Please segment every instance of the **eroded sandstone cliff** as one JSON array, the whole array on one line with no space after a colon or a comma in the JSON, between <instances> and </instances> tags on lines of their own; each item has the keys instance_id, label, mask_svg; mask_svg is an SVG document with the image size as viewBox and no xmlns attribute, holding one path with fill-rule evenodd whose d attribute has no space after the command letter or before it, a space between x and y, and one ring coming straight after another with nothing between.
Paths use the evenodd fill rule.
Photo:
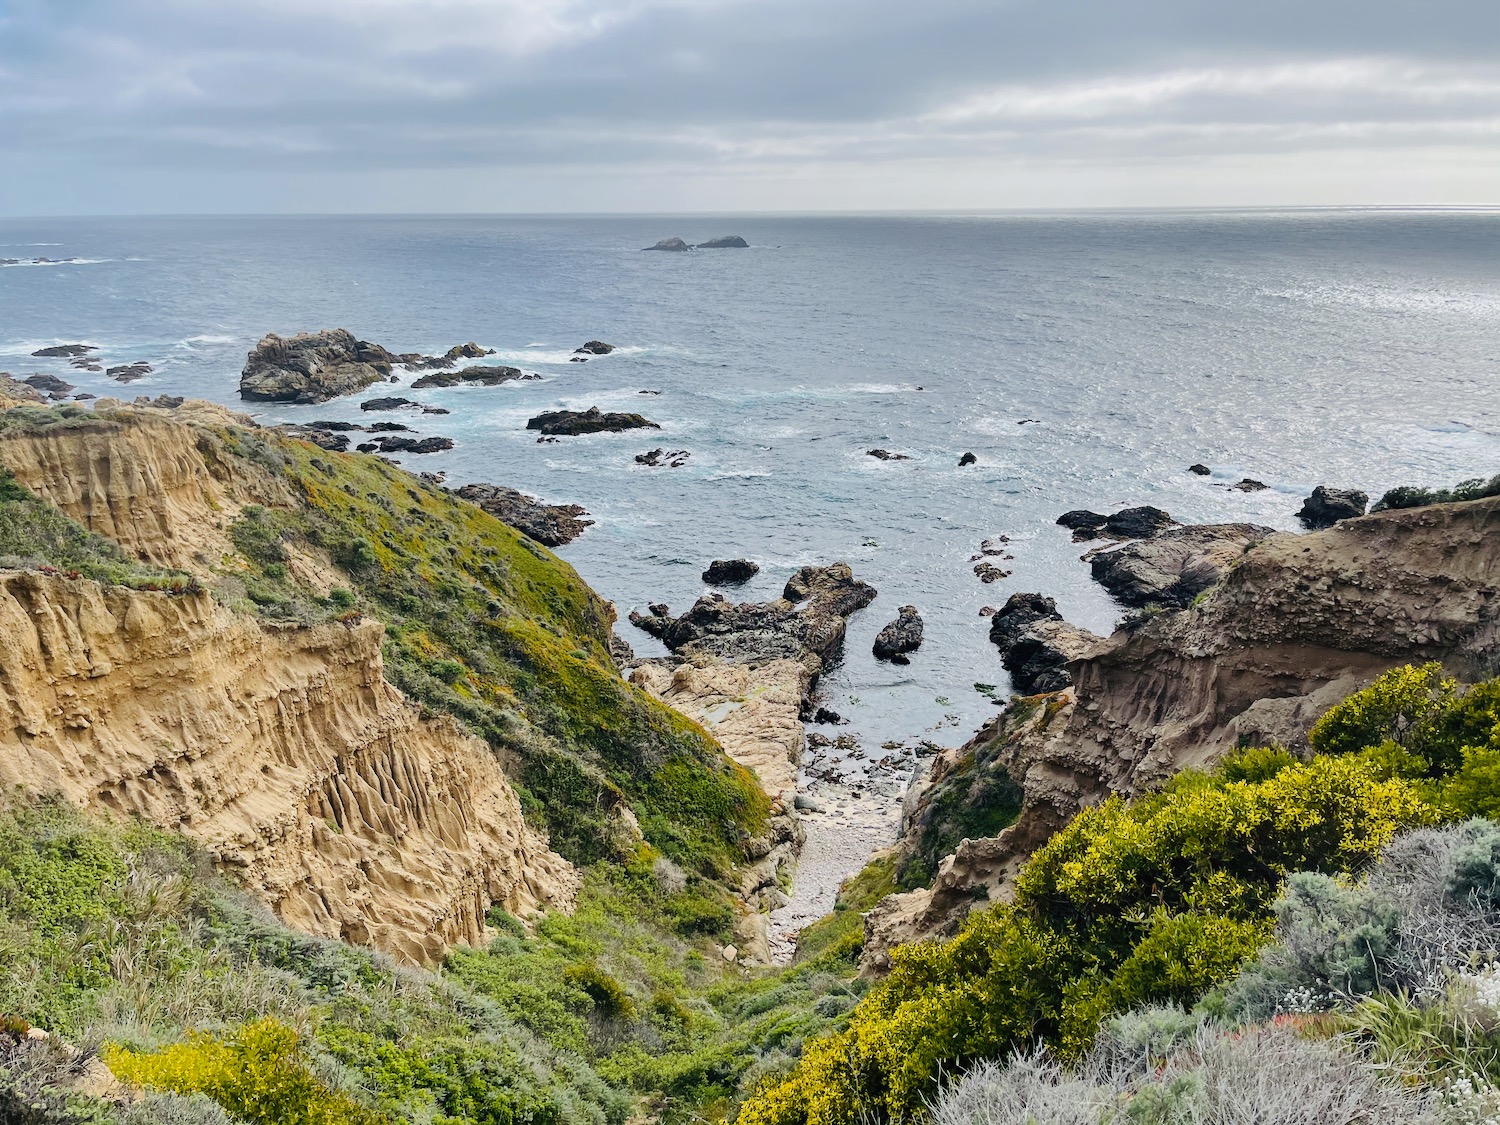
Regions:
<instances>
[{"instance_id":1,"label":"eroded sandstone cliff","mask_svg":"<svg viewBox=\"0 0 1500 1125\"><path fill-rule=\"evenodd\" d=\"M519 914L571 905L577 876L523 821L519 805L491 751L448 720L423 720L381 676L379 623L362 618L310 627L271 627L218 605L205 593L151 593L31 572L0 572L0 784L61 792L85 807L135 816L194 837L288 923L305 931L374 946L413 961L431 961L453 942L479 942L491 902Z\"/></svg>"},{"instance_id":2,"label":"eroded sandstone cliff","mask_svg":"<svg viewBox=\"0 0 1500 1125\"><path fill-rule=\"evenodd\" d=\"M1377 513L1308 535L1274 535L1247 550L1200 603L1103 640L1068 665L1075 687L1015 703L965 745L942 755L909 799L906 853L920 856L957 810L979 819L991 794L1013 785L1021 790L1018 818L998 835L962 839L938 865L929 886L885 899L867 918L866 967L879 970L893 944L951 932L975 903L1003 896L1020 863L1078 810L1115 792L1130 795L1150 789L1185 767L1206 766L1234 745L1276 742L1299 750L1313 721L1328 707L1390 668L1410 662L1441 661L1451 673L1471 680L1494 674L1500 658L1500 499Z\"/></svg>"}]
</instances>

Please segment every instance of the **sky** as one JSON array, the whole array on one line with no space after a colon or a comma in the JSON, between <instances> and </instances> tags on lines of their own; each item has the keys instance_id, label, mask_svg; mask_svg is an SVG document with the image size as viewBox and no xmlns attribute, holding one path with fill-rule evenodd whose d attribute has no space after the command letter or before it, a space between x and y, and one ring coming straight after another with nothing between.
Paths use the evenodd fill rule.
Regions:
<instances>
[{"instance_id":1,"label":"sky","mask_svg":"<svg viewBox=\"0 0 1500 1125\"><path fill-rule=\"evenodd\" d=\"M0 0L0 215L177 213L801 211L1214 206L1500 204L1500 0Z\"/></svg>"}]
</instances>

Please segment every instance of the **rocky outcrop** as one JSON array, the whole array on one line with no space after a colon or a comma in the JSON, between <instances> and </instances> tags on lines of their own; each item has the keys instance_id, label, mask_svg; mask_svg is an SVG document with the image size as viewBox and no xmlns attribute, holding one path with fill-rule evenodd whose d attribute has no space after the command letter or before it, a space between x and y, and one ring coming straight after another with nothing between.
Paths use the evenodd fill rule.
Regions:
<instances>
[{"instance_id":1,"label":"rocky outcrop","mask_svg":"<svg viewBox=\"0 0 1500 1125\"><path fill-rule=\"evenodd\" d=\"M1089 560L1093 577L1123 604L1135 607L1157 606L1182 607L1220 580L1226 568L1234 564L1250 548L1275 532L1269 527L1238 523L1180 527L1095 555Z\"/></svg>"},{"instance_id":2,"label":"rocky outcrop","mask_svg":"<svg viewBox=\"0 0 1500 1125\"><path fill-rule=\"evenodd\" d=\"M877 659L903 665L909 663L908 654L920 648L923 639L924 623L915 606L900 606L897 618L882 628L877 635L872 646L873 654Z\"/></svg>"},{"instance_id":3,"label":"rocky outcrop","mask_svg":"<svg viewBox=\"0 0 1500 1125\"><path fill-rule=\"evenodd\" d=\"M749 248L749 244L743 237L736 235L732 236L721 236L696 245L696 249L737 248Z\"/></svg>"},{"instance_id":4,"label":"rocky outcrop","mask_svg":"<svg viewBox=\"0 0 1500 1125\"><path fill-rule=\"evenodd\" d=\"M985 778L1003 778L1023 790L1019 820L994 837L964 841L939 866L932 887L888 899L867 917L866 966L878 972L894 942L952 932L974 903L1004 899L1019 864L1080 809L1112 793L1131 795L1150 790L1183 768L1206 765L1240 743L1305 747L1308 727L1331 705L1388 669L1410 662L1441 661L1450 673L1472 680L1492 673L1500 652L1500 498L1370 515L1306 535L1272 535L1250 549L1197 606L1158 615L1142 627L1099 642L1069 665L1074 688L1016 703L959 751L948 751L910 798L914 817L923 806L947 802Z\"/></svg>"},{"instance_id":5,"label":"rocky outcrop","mask_svg":"<svg viewBox=\"0 0 1500 1125\"><path fill-rule=\"evenodd\" d=\"M442 356L427 356L416 353L396 354L377 344L357 339L345 329L335 329L284 337L268 333L249 354L241 376L239 394L245 400L302 403L318 403L353 393L389 378L395 365L416 369L437 369L455 366L461 359L482 357L492 352L472 342L453 347Z\"/></svg>"},{"instance_id":6,"label":"rocky outcrop","mask_svg":"<svg viewBox=\"0 0 1500 1125\"><path fill-rule=\"evenodd\" d=\"M882 448L875 448L867 451L867 455L874 458L885 461L902 461L912 459L909 455L897 452L888 451Z\"/></svg>"},{"instance_id":7,"label":"rocky outcrop","mask_svg":"<svg viewBox=\"0 0 1500 1125\"><path fill-rule=\"evenodd\" d=\"M61 792L83 807L133 817L190 835L287 923L306 932L370 945L412 962L433 962L450 943L481 943L491 902L522 914L572 903L577 875L530 830L491 750L449 721L423 720L382 677L379 623L355 619L313 627L273 628L217 605L207 593L148 593L32 573L0 572L0 785Z\"/></svg>"},{"instance_id":8,"label":"rocky outcrop","mask_svg":"<svg viewBox=\"0 0 1500 1125\"><path fill-rule=\"evenodd\" d=\"M977 456L971 452L964 452L957 463L960 468L977 463Z\"/></svg>"},{"instance_id":9,"label":"rocky outcrop","mask_svg":"<svg viewBox=\"0 0 1500 1125\"><path fill-rule=\"evenodd\" d=\"M855 578L847 564L837 563L827 567L805 567L788 581L781 598L765 603L732 603L719 594L704 595L683 615L673 618L661 607L650 615L631 612L630 622L660 638L675 653L685 659L710 659L754 666L780 660L808 661L813 676L834 665L842 657L847 617L875 599L875 588Z\"/></svg>"},{"instance_id":10,"label":"rocky outcrop","mask_svg":"<svg viewBox=\"0 0 1500 1125\"><path fill-rule=\"evenodd\" d=\"M472 366L461 370L436 372L421 376L411 384L413 389L436 387L442 388L463 385L494 386L525 378L524 374L516 368L507 366Z\"/></svg>"},{"instance_id":11,"label":"rocky outcrop","mask_svg":"<svg viewBox=\"0 0 1500 1125\"><path fill-rule=\"evenodd\" d=\"M685 252L692 250L692 247L679 237L671 237L660 241L652 246L643 249L650 251Z\"/></svg>"},{"instance_id":12,"label":"rocky outcrop","mask_svg":"<svg viewBox=\"0 0 1500 1125\"><path fill-rule=\"evenodd\" d=\"M548 547L562 546L576 539L594 521L582 518L588 514L580 505L551 505L513 489L492 484L477 483L463 486L454 491L462 498L476 504L482 509L536 541Z\"/></svg>"},{"instance_id":13,"label":"rocky outcrop","mask_svg":"<svg viewBox=\"0 0 1500 1125\"><path fill-rule=\"evenodd\" d=\"M1073 684L1067 667L1101 639L1097 636L1065 621L1051 598L1032 593L1012 594L1001 609L992 614L989 638L1000 650L1003 666L1011 673L1013 691L1022 695L1059 691Z\"/></svg>"},{"instance_id":14,"label":"rocky outcrop","mask_svg":"<svg viewBox=\"0 0 1500 1125\"><path fill-rule=\"evenodd\" d=\"M78 343L44 347L33 352L31 356L35 358L82 358L98 350L96 346Z\"/></svg>"},{"instance_id":15,"label":"rocky outcrop","mask_svg":"<svg viewBox=\"0 0 1500 1125\"><path fill-rule=\"evenodd\" d=\"M586 355L604 355L609 354L615 350L615 346L599 340L589 340L575 350L575 354Z\"/></svg>"},{"instance_id":16,"label":"rocky outcrop","mask_svg":"<svg viewBox=\"0 0 1500 1125\"><path fill-rule=\"evenodd\" d=\"M358 447L360 452L400 453L427 454L446 451L455 447L454 439L444 436L430 436L423 438L402 437L387 435L379 438L372 442L362 444Z\"/></svg>"},{"instance_id":17,"label":"rocky outcrop","mask_svg":"<svg viewBox=\"0 0 1500 1125\"><path fill-rule=\"evenodd\" d=\"M61 396L66 395L74 390L74 386L56 376L45 374L33 374L21 381L43 394Z\"/></svg>"},{"instance_id":18,"label":"rocky outcrop","mask_svg":"<svg viewBox=\"0 0 1500 1125\"><path fill-rule=\"evenodd\" d=\"M1368 495L1362 491L1331 488L1324 485L1316 486L1311 495L1305 499L1296 517L1310 529L1325 529L1342 520L1356 518L1364 514L1369 501Z\"/></svg>"},{"instance_id":19,"label":"rocky outcrop","mask_svg":"<svg viewBox=\"0 0 1500 1125\"><path fill-rule=\"evenodd\" d=\"M636 455L634 459L635 463L651 468L662 467L682 467L690 457L690 452L685 450L669 451L662 447L658 447L641 454Z\"/></svg>"},{"instance_id":20,"label":"rocky outcrop","mask_svg":"<svg viewBox=\"0 0 1500 1125\"><path fill-rule=\"evenodd\" d=\"M128 384L139 380L152 373L154 369L150 363L142 362L112 366L106 369L106 375L110 378L123 384Z\"/></svg>"},{"instance_id":21,"label":"rocky outcrop","mask_svg":"<svg viewBox=\"0 0 1500 1125\"><path fill-rule=\"evenodd\" d=\"M525 427L530 430L536 430L547 436L574 436L599 432L620 432L634 429L651 428L661 429L659 425L636 413L603 413L596 406L581 412L562 410L543 413L529 420Z\"/></svg>"},{"instance_id":22,"label":"rocky outcrop","mask_svg":"<svg viewBox=\"0 0 1500 1125\"><path fill-rule=\"evenodd\" d=\"M760 571L759 565L752 561L743 559L713 560L700 576L704 583L717 586L740 585L750 580Z\"/></svg>"},{"instance_id":23,"label":"rocky outcrop","mask_svg":"<svg viewBox=\"0 0 1500 1125\"><path fill-rule=\"evenodd\" d=\"M1076 510L1065 513L1056 520L1057 524L1073 531L1075 542L1101 537L1119 540L1143 539L1152 537L1178 524L1165 510L1149 506L1127 508L1108 516L1087 510Z\"/></svg>"},{"instance_id":24,"label":"rocky outcrop","mask_svg":"<svg viewBox=\"0 0 1500 1125\"><path fill-rule=\"evenodd\" d=\"M381 346L357 339L345 329L338 329L299 334L286 338L268 333L249 354L241 376L239 394L245 400L302 403L318 403L362 390L388 377L397 358Z\"/></svg>"}]
</instances>

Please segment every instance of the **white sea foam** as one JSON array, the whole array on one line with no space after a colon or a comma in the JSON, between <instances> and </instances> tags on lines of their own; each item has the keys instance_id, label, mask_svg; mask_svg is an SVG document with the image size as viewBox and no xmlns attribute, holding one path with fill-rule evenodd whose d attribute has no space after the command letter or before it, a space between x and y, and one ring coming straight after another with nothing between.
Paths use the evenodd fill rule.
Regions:
<instances>
[{"instance_id":1,"label":"white sea foam","mask_svg":"<svg viewBox=\"0 0 1500 1125\"><path fill-rule=\"evenodd\" d=\"M6 261L0 264L0 268L7 268L67 266L95 264L100 264L112 261L113 259L72 258L67 260L46 261L32 260Z\"/></svg>"},{"instance_id":2,"label":"white sea foam","mask_svg":"<svg viewBox=\"0 0 1500 1125\"><path fill-rule=\"evenodd\" d=\"M233 335L202 334L190 337L176 343L175 347L192 349L194 345L200 344L213 345L220 345L233 344L241 338Z\"/></svg>"}]
</instances>

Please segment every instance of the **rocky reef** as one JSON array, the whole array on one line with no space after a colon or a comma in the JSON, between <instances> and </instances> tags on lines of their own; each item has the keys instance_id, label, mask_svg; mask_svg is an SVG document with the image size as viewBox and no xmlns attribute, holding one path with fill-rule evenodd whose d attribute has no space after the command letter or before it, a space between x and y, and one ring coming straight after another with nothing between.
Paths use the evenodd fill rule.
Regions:
<instances>
[{"instance_id":1,"label":"rocky reef","mask_svg":"<svg viewBox=\"0 0 1500 1125\"><path fill-rule=\"evenodd\" d=\"M597 407L591 407L584 411L572 411L564 410L544 412L528 420L525 428L539 431L545 436L574 436L602 432L622 432L627 430L648 428L661 429L659 425L636 413L603 412Z\"/></svg>"},{"instance_id":2,"label":"rocky reef","mask_svg":"<svg viewBox=\"0 0 1500 1125\"><path fill-rule=\"evenodd\" d=\"M454 490L456 495L477 505L485 511L548 547L561 546L573 541L592 524L592 520L581 518L589 514L580 505L551 505L508 487L476 482Z\"/></svg>"},{"instance_id":3,"label":"rocky reef","mask_svg":"<svg viewBox=\"0 0 1500 1125\"><path fill-rule=\"evenodd\" d=\"M377 344L358 339L343 328L283 337L272 333L262 338L248 356L240 378L239 395L244 400L298 403L317 403L354 393L389 378L397 365L413 369L454 367L461 359L479 357L490 353L472 342L456 346L440 357L412 353L396 354Z\"/></svg>"}]
</instances>

